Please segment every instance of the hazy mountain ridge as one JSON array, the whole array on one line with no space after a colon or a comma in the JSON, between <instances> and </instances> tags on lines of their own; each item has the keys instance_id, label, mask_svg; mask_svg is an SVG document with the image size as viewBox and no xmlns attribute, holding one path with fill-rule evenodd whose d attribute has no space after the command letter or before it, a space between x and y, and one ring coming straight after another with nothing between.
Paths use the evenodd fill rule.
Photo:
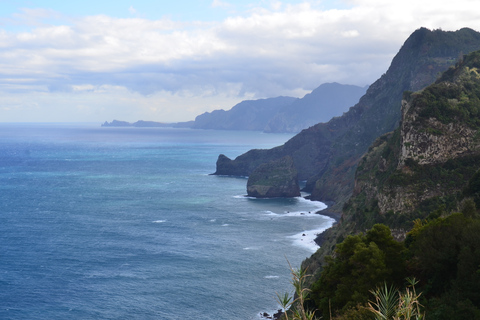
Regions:
<instances>
[{"instance_id":1,"label":"hazy mountain ridge","mask_svg":"<svg viewBox=\"0 0 480 320\"><path fill-rule=\"evenodd\" d=\"M220 109L198 115L194 121L174 123L165 123L141 120L134 123L115 120L111 122L105 122L102 126L124 127L128 126L141 127L178 127L198 129L229 130L245 130L283 133L287 132L294 133L320 122L328 121L333 116L340 115L357 102L365 92L367 87L363 87L333 83L324 83L302 98L287 97L283 96L272 98L252 100L245 100L237 104L228 110Z\"/></svg>"},{"instance_id":2,"label":"hazy mountain ridge","mask_svg":"<svg viewBox=\"0 0 480 320\"><path fill-rule=\"evenodd\" d=\"M269 122L264 129L265 132L290 132L295 133L321 122L326 122L335 116L339 116L344 112L348 111L348 108L356 104L362 95L364 95L368 87L360 87L352 85L343 85L336 83L326 83L321 85L310 93L288 105L282 108Z\"/></svg>"},{"instance_id":3,"label":"hazy mountain ridge","mask_svg":"<svg viewBox=\"0 0 480 320\"><path fill-rule=\"evenodd\" d=\"M337 83L324 83L302 98L282 97L243 101L227 111L223 110L217 110L205 113L196 117L193 128L200 129L241 130L251 130L282 133L287 132L298 132L319 122L323 122L340 115L357 102L365 92L367 88L351 85L345 85Z\"/></svg>"},{"instance_id":4,"label":"hazy mountain ridge","mask_svg":"<svg viewBox=\"0 0 480 320\"><path fill-rule=\"evenodd\" d=\"M299 99L291 97L277 97L275 98L253 100L246 100L239 103L229 110L215 110L211 112L206 112L196 117L194 122L192 128L197 129L233 130L242 130L263 131L265 127L272 117L275 114L285 106L290 104Z\"/></svg>"},{"instance_id":5,"label":"hazy mountain ridge","mask_svg":"<svg viewBox=\"0 0 480 320\"><path fill-rule=\"evenodd\" d=\"M300 180L307 180L307 190L312 191L312 198L316 200L337 202L336 210L340 211L342 205L352 194L355 170L359 159L377 137L396 128L400 121L401 100L404 91L416 91L435 81L439 74L455 63L456 59L463 54L480 49L480 33L467 28L452 32L420 28L409 37L393 60L391 65L385 74L368 88L367 92L354 107L340 117L336 117L325 123L320 123L302 131L283 145L269 150L252 150L232 160L222 155L218 158L216 174L248 176L258 165L288 155L292 156Z\"/></svg>"}]
</instances>

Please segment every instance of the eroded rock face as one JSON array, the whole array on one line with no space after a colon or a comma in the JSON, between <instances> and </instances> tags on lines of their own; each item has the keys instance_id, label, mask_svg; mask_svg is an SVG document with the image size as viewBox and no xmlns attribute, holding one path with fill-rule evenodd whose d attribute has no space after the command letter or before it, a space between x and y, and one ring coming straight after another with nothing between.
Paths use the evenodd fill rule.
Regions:
<instances>
[{"instance_id":1,"label":"eroded rock face","mask_svg":"<svg viewBox=\"0 0 480 320\"><path fill-rule=\"evenodd\" d=\"M480 121L478 117L480 106L479 102L480 88L480 50L465 56L464 60L448 71L434 84L418 92L405 95L409 101L402 101L402 125L393 132L380 137L371 146L360 162L356 174L353 201L358 208L357 213L367 210L377 210L380 215L388 213L416 215L423 211L428 213L430 209L448 202L453 203L458 200L457 194L462 193L470 178L478 171L480 162Z\"/></svg>"},{"instance_id":2,"label":"eroded rock face","mask_svg":"<svg viewBox=\"0 0 480 320\"><path fill-rule=\"evenodd\" d=\"M253 171L249 177L247 184L247 194L250 196L260 198L285 197L295 197L300 196L300 190L297 177L298 177L297 171L294 166L293 160L289 155L278 160L263 164Z\"/></svg>"},{"instance_id":3,"label":"eroded rock face","mask_svg":"<svg viewBox=\"0 0 480 320\"><path fill-rule=\"evenodd\" d=\"M418 117L418 109L412 109L409 103L403 100L402 104L403 118L401 129L402 142L401 151L398 167L404 167L406 159L412 159L421 165L441 163L451 159L476 152L479 146L476 138L477 130L470 128L467 124L460 122L452 122L445 124L434 118L427 119L424 125L420 126L415 121Z\"/></svg>"}]
</instances>

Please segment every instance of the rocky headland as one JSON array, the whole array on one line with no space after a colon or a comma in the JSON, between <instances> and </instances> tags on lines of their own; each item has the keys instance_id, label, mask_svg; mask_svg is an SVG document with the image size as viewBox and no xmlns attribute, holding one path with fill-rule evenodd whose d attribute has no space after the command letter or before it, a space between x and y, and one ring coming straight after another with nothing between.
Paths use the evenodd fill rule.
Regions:
<instances>
[{"instance_id":1,"label":"rocky headland","mask_svg":"<svg viewBox=\"0 0 480 320\"><path fill-rule=\"evenodd\" d=\"M340 212L344 204L353 193L355 172L360 159L377 137L393 130L399 126L401 119L401 103L404 91L417 91L434 82L440 73L452 66L462 54L480 49L480 33L467 28L452 32L420 28L409 37L393 60L391 66L384 75L368 88L366 93L359 102L340 117L336 117L325 123L320 123L302 131L283 145L269 150L252 150L232 160L224 155L219 156L215 174L248 176L261 164L276 160L288 155L292 157L300 180L308 180L305 190L312 193L311 199L322 201L334 201L335 205L330 209Z\"/></svg>"},{"instance_id":2,"label":"rocky headland","mask_svg":"<svg viewBox=\"0 0 480 320\"><path fill-rule=\"evenodd\" d=\"M247 192L248 196L260 198L287 197L296 197L300 196L300 188L298 182L298 174L293 164L293 159L287 155L286 157L267 163L261 165L254 170L248 178L247 187Z\"/></svg>"}]
</instances>

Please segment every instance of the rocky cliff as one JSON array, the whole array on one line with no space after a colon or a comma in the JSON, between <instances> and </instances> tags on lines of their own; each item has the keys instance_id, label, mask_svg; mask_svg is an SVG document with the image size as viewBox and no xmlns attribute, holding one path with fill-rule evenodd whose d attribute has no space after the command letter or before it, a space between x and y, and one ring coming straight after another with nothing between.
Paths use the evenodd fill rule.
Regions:
<instances>
[{"instance_id":1,"label":"rocky cliff","mask_svg":"<svg viewBox=\"0 0 480 320\"><path fill-rule=\"evenodd\" d=\"M370 87L358 103L340 117L336 117L325 123L320 123L302 131L282 146L268 150L252 150L232 160L224 158L217 163L216 174L237 174L247 176L260 164L288 155L292 157L301 180L307 180L307 191L312 191L312 198L317 200L334 201L338 204L333 208L340 212L343 203L351 196L354 185L354 176L357 165L361 157L377 137L396 128L401 121L401 102L404 91L417 91L434 82L440 73L448 69L462 54L480 49L480 33L467 28L452 32L420 28L409 37L393 60L387 72Z\"/></svg>"},{"instance_id":2,"label":"rocky cliff","mask_svg":"<svg viewBox=\"0 0 480 320\"><path fill-rule=\"evenodd\" d=\"M464 201L469 198L480 204L480 77L480 50L470 54L453 68L444 73L436 83L418 92L405 94L402 109L402 122L399 128L376 139L360 160L356 171L353 195L344 206L342 218L339 224L327 232L324 236L325 241L320 250L304 262L304 267L308 266L312 270L318 270L323 258L332 252L335 245L343 240L346 235L363 231L370 228L376 223L383 223L392 228L396 238L401 239L405 238L405 231L411 229L414 220L418 219L433 218L461 210Z\"/></svg>"},{"instance_id":3,"label":"rocky cliff","mask_svg":"<svg viewBox=\"0 0 480 320\"><path fill-rule=\"evenodd\" d=\"M455 201L454 196L462 191L468 181L480 167L480 75L477 71L480 66L480 50L471 54L434 84L419 92L408 95L408 101L403 101L401 126L391 135L378 140L361 160L356 175L354 196L363 194L366 203L377 203L379 216L390 212L396 215L401 214L423 218L433 204L438 204L449 199L451 205Z\"/></svg>"}]
</instances>

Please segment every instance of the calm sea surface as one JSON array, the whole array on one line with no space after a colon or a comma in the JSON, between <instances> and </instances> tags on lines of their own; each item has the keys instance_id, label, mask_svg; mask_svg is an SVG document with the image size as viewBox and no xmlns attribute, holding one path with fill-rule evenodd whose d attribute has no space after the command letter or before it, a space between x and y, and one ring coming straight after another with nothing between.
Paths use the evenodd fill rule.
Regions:
<instances>
[{"instance_id":1,"label":"calm sea surface","mask_svg":"<svg viewBox=\"0 0 480 320\"><path fill-rule=\"evenodd\" d=\"M212 131L164 128L102 128L95 124L0 124L0 319L258 319L259 312L276 310L275 293L290 290L287 257L296 267L316 249L311 240L314 234L330 226L333 219L312 213L325 206L321 203L297 199L251 199L246 197L246 178L212 176L218 154L223 153L232 158L252 148L270 148L284 143L292 135L231 131Z\"/></svg>"}]
</instances>

